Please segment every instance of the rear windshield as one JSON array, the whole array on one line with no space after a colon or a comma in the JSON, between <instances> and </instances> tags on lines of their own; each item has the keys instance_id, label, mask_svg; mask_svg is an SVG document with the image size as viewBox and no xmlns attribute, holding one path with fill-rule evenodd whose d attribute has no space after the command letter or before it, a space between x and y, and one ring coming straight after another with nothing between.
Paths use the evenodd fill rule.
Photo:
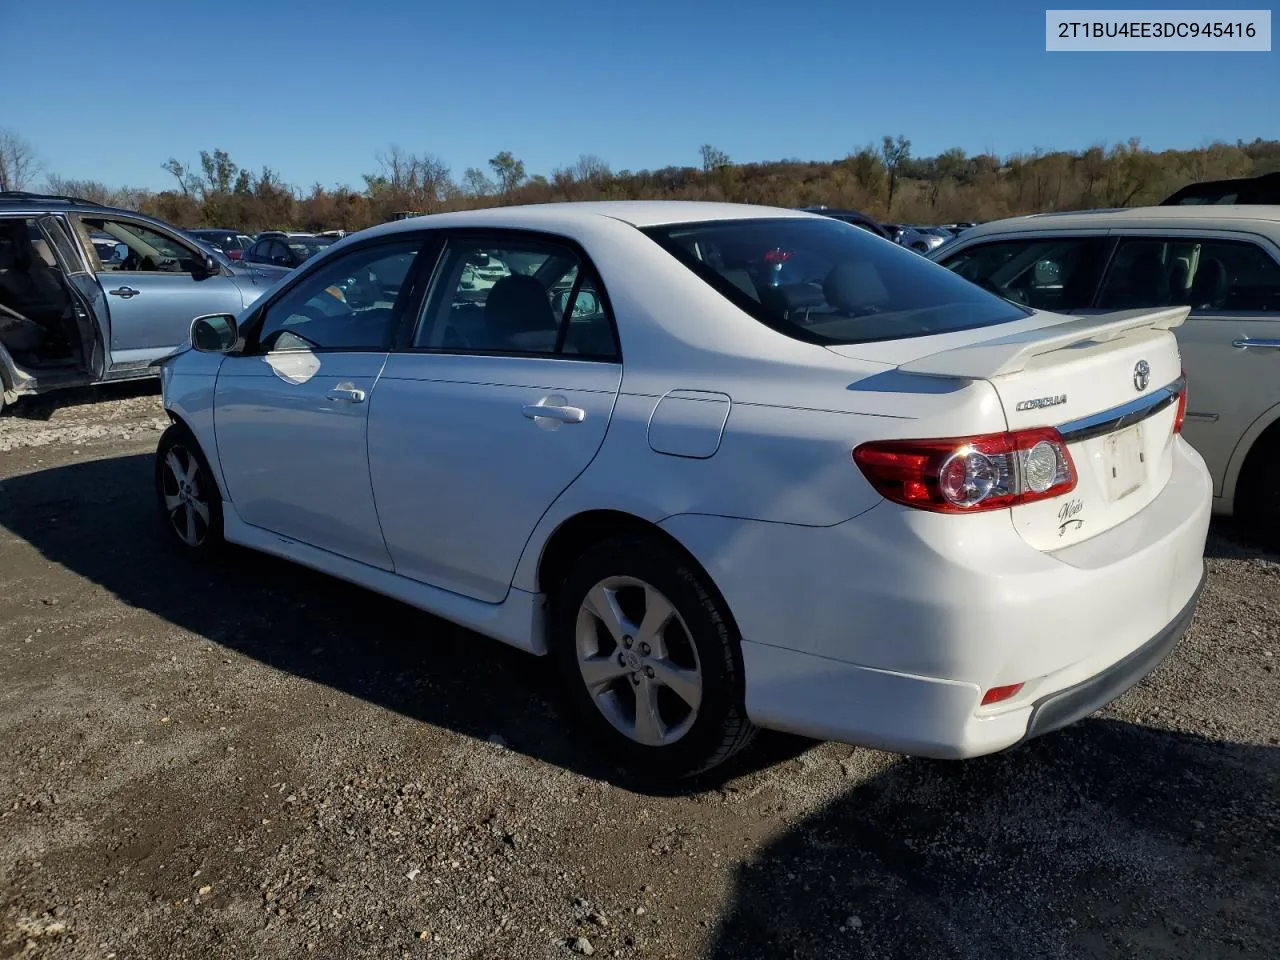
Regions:
<instances>
[{"instance_id":1,"label":"rear windshield","mask_svg":"<svg viewBox=\"0 0 1280 960\"><path fill-rule=\"evenodd\" d=\"M824 217L710 222L649 228L642 231L729 300L765 324L795 338L827 346L933 335L1009 322L1027 316L1030 312L990 293L915 253L843 222Z\"/></svg>"}]
</instances>

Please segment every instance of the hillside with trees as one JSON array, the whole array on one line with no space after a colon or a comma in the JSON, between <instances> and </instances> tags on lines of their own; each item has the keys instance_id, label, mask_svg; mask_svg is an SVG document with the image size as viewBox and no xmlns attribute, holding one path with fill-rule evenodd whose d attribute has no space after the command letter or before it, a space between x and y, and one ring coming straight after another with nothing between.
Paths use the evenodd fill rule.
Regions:
<instances>
[{"instance_id":1,"label":"hillside with trees","mask_svg":"<svg viewBox=\"0 0 1280 960\"><path fill-rule=\"evenodd\" d=\"M155 192L67 178L41 169L38 150L12 131L0 130L0 189L41 189L144 211L183 227L216 224L251 232L271 228L356 230L391 219L400 212L428 213L501 204L601 199L697 199L770 204L791 207L823 204L862 210L885 221L919 223L989 220L1032 212L1153 204L1189 182L1280 171L1280 141L1258 139L1185 150L1150 151L1136 139L1108 147L1095 145L1078 152L1034 151L1002 158L953 148L931 157L914 157L908 138L886 136L838 160L737 163L710 143L700 148L700 166L671 166L656 170L614 170L603 158L587 154L546 174L527 174L524 163L508 150L497 153L484 170L470 167L457 176L440 156L391 147L374 156L374 168L359 185L297 187L272 167L243 168L223 150L202 151L195 164L172 157L160 166L174 178L172 188Z\"/></svg>"}]
</instances>

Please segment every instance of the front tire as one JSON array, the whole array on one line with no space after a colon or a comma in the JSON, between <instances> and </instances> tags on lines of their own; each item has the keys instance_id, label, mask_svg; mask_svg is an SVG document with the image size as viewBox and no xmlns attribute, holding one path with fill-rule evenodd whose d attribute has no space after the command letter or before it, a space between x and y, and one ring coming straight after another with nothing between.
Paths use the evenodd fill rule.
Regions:
<instances>
[{"instance_id":1,"label":"front tire","mask_svg":"<svg viewBox=\"0 0 1280 960\"><path fill-rule=\"evenodd\" d=\"M176 423L165 430L158 444L155 462L155 485L160 516L172 539L192 553L206 555L216 551L223 541L222 499L209 465L194 437L186 427Z\"/></svg>"},{"instance_id":2,"label":"front tire","mask_svg":"<svg viewBox=\"0 0 1280 960\"><path fill-rule=\"evenodd\" d=\"M600 543L581 555L554 598L550 637L552 653L574 709L610 757L620 758L626 767L646 775L670 779L692 776L722 763L749 743L755 732L745 713L743 670L739 637L722 599L691 559L654 537L623 536Z\"/></svg>"}]
</instances>

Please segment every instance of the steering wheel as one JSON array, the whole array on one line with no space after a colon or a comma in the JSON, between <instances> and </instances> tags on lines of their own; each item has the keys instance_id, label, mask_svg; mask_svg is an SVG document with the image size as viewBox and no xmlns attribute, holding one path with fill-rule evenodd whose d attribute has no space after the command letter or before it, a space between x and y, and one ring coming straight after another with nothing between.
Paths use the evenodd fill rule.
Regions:
<instances>
[{"instance_id":1,"label":"steering wheel","mask_svg":"<svg viewBox=\"0 0 1280 960\"><path fill-rule=\"evenodd\" d=\"M129 271L134 271L142 269L142 259L138 253L129 248L129 252L121 263L119 269Z\"/></svg>"}]
</instances>

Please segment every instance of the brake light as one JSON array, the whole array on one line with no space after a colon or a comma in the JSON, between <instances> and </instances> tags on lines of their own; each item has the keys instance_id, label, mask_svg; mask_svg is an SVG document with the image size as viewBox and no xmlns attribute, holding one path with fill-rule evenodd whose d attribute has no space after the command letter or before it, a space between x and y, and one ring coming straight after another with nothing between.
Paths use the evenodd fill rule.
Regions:
<instances>
[{"instance_id":1,"label":"brake light","mask_svg":"<svg viewBox=\"0 0 1280 960\"><path fill-rule=\"evenodd\" d=\"M1061 435L1052 426L1002 433L956 438L882 441L862 444L853 451L853 459L870 482L884 498L911 507L942 513L968 513L1010 507L1058 496L1076 488L1077 476L1073 461Z\"/></svg>"},{"instance_id":2,"label":"brake light","mask_svg":"<svg viewBox=\"0 0 1280 960\"><path fill-rule=\"evenodd\" d=\"M1182 384L1178 399L1175 418L1173 426L1173 433L1176 435L1181 433L1186 414L1187 406L1187 386L1185 372L1183 370L1181 378Z\"/></svg>"}]
</instances>

